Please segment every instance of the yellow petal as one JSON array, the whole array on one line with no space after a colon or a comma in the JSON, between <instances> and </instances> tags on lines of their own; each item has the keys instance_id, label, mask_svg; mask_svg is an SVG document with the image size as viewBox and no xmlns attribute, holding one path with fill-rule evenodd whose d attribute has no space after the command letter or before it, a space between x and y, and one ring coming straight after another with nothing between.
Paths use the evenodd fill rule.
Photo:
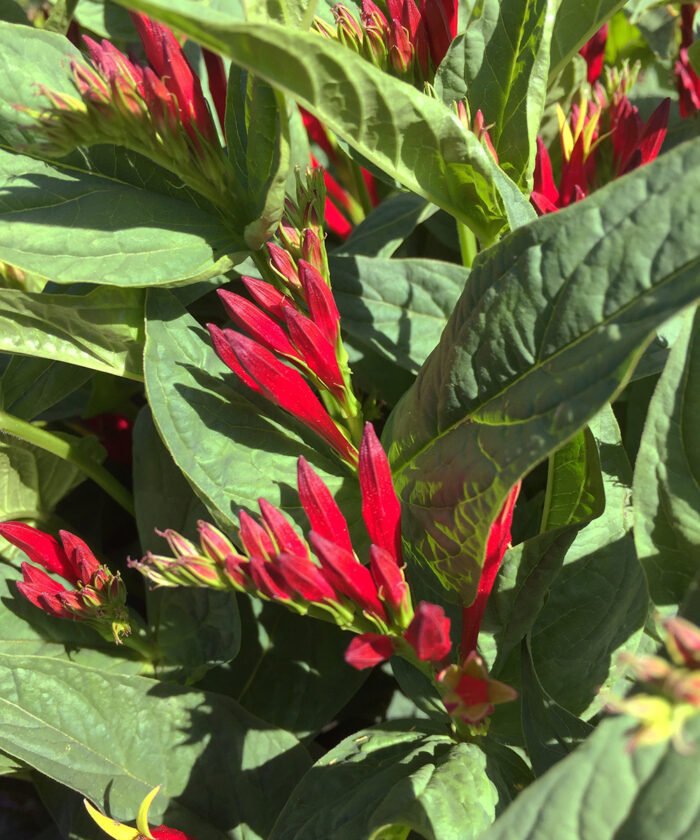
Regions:
<instances>
[{"instance_id":1,"label":"yellow petal","mask_svg":"<svg viewBox=\"0 0 700 840\"><path fill-rule=\"evenodd\" d=\"M138 840L142 833L137 829L120 823L104 815L95 808L84 798L85 807L92 818L103 831L115 840Z\"/></svg>"},{"instance_id":2,"label":"yellow petal","mask_svg":"<svg viewBox=\"0 0 700 840\"><path fill-rule=\"evenodd\" d=\"M148 824L148 813L150 806L158 792L160 791L162 785L157 785L144 799L140 805L136 820L137 826L141 834L150 840L153 840L153 836L150 831Z\"/></svg>"}]
</instances>

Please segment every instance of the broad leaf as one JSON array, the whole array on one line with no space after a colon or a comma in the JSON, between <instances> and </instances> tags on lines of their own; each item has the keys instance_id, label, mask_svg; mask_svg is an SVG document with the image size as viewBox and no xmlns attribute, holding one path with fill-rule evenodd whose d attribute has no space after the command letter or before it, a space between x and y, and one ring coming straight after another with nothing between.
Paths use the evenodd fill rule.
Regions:
<instances>
[{"instance_id":1,"label":"broad leaf","mask_svg":"<svg viewBox=\"0 0 700 840\"><path fill-rule=\"evenodd\" d=\"M170 292L149 292L146 346L144 362L146 386L155 424L174 461L210 511L224 527L235 527L241 506L257 512L257 500L261 495L303 521L296 490L296 468L298 457L303 454L324 479L334 494L341 491L338 501L351 523L359 519L357 483L347 468L324 447L316 436L291 417L240 384L234 374L219 360L211 346L208 334L187 313Z\"/></svg>"},{"instance_id":2,"label":"broad leaf","mask_svg":"<svg viewBox=\"0 0 700 840\"><path fill-rule=\"evenodd\" d=\"M144 796L159 783L163 787L151 810L153 824L163 820L204 840L267 838L274 819L298 778L308 767L308 757L293 736L260 721L229 698L181 688L140 677L125 678L70 663L29 656L0 654L0 748L80 793L118 820L132 821Z\"/></svg>"},{"instance_id":3,"label":"broad leaf","mask_svg":"<svg viewBox=\"0 0 700 840\"><path fill-rule=\"evenodd\" d=\"M412 559L428 564L443 583L468 605L474 598L489 529L513 483L583 426L623 385L655 327L700 296L697 273L700 256L700 229L689 221L700 208L700 141L683 145L567 209L545 217L510 234L501 243L477 255L464 292L436 348L423 367L416 382L391 415L384 433L404 511L404 534Z\"/></svg>"},{"instance_id":4,"label":"broad leaf","mask_svg":"<svg viewBox=\"0 0 700 840\"><path fill-rule=\"evenodd\" d=\"M218 258L242 245L233 242L220 220L187 203L95 173L90 173L57 162L53 164L0 150L0 222L0 259L22 270L58 283L88 282L119 286L179 285L205 279L221 272L222 266L216 264Z\"/></svg>"},{"instance_id":5,"label":"broad leaf","mask_svg":"<svg viewBox=\"0 0 700 840\"><path fill-rule=\"evenodd\" d=\"M498 794L486 774L486 756L476 744L456 743L437 726L422 719L387 723L357 733L344 741L318 761L301 781L279 817L269 840L291 840L302 837L306 840L356 840L360 838L406 838L410 829L428 840L467 840L478 837L493 819Z\"/></svg>"},{"instance_id":6,"label":"broad leaf","mask_svg":"<svg viewBox=\"0 0 700 840\"><path fill-rule=\"evenodd\" d=\"M468 99L472 119L479 109L483 114L501 166L518 183L529 187L534 168L536 147L536 137L544 109L549 65L550 45L557 0L480 0L472 11L471 22L465 33L453 41L436 75L435 88L445 104Z\"/></svg>"},{"instance_id":7,"label":"broad leaf","mask_svg":"<svg viewBox=\"0 0 700 840\"><path fill-rule=\"evenodd\" d=\"M700 505L700 460L697 443L697 426L700 409L700 312L688 313L681 334L672 348L665 368L656 387L649 408L635 467L634 483L635 545L646 574L652 599L658 605L677 604L682 600L690 583L700 570L700 526L698 520Z\"/></svg>"},{"instance_id":8,"label":"broad leaf","mask_svg":"<svg viewBox=\"0 0 700 840\"><path fill-rule=\"evenodd\" d=\"M265 605L259 600L240 596L242 634L241 652L230 666L219 668L207 675L204 686L229 695L254 714L304 739L312 737L328 725L358 690L368 675L347 665L342 657L353 636L329 624L294 614L279 605Z\"/></svg>"},{"instance_id":9,"label":"broad leaf","mask_svg":"<svg viewBox=\"0 0 700 840\"><path fill-rule=\"evenodd\" d=\"M433 260L408 259L404 260L361 257L332 256L329 260L334 293L341 316L343 329L350 335L356 346L363 346L377 352L408 371L415 374L437 343L464 286L469 270L457 265Z\"/></svg>"},{"instance_id":10,"label":"broad leaf","mask_svg":"<svg viewBox=\"0 0 700 840\"><path fill-rule=\"evenodd\" d=\"M177 28L205 46L223 54L299 102L363 156L407 188L442 207L470 226L484 241L492 241L505 226L507 217L512 217L511 226L516 226L515 218L529 217L530 209L526 200L472 134L464 130L450 108L383 72L343 46L314 33L307 33L272 23L243 24L226 15L196 6L186 0L137 0L129 4Z\"/></svg>"},{"instance_id":11,"label":"broad leaf","mask_svg":"<svg viewBox=\"0 0 700 840\"><path fill-rule=\"evenodd\" d=\"M605 494L605 510L602 515L580 531L566 555L564 568L548 590L546 603L535 620L531 642L534 666L545 689L558 703L576 714L592 715L604 705L606 694L623 676L627 667L619 658L620 651L635 653L639 645L648 610L648 594L644 575L634 550L629 512L632 478L631 470L612 409L607 407L589 423L599 448Z\"/></svg>"},{"instance_id":12,"label":"broad leaf","mask_svg":"<svg viewBox=\"0 0 700 840\"><path fill-rule=\"evenodd\" d=\"M539 776L571 752L577 745L591 734L594 728L560 706L550 697L540 683L532 661L528 643L524 639L521 654L522 682L522 724L528 756L535 772Z\"/></svg>"},{"instance_id":13,"label":"broad leaf","mask_svg":"<svg viewBox=\"0 0 700 840\"><path fill-rule=\"evenodd\" d=\"M700 771L700 752L696 749L688 755L681 755L668 742L642 747L632 753L626 748L634 722L628 716L604 721L584 744L525 790L491 828L482 835L482 840L533 840L545 837L560 840L658 840L692 836L700 818L700 790L696 782ZM700 736L700 716L696 715L686 726L688 739L697 743Z\"/></svg>"},{"instance_id":14,"label":"broad leaf","mask_svg":"<svg viewBox=\"0 0 700 840\"><path fill-rule=\"evenodd\" d=\"M109 288L99 288L82 295L31 293L14 290L0 290L0 351L34 356L139 380L142 376L144 293L140 290L125 290Z\"/></svg>"},{"instance_id":15,"label":"broad leaf","mask_svg":"<svg viewBox=\"0 0 700 840\"><path fill-rule=\"evenodd\" d=\"M550 78L554 80L571 58L615 12L625 5L625 0L561 0L554 26L551 45Z\"/></svg>"},{"instance_id":16,"label":"broad leaf","mask_svg":"<svg viewBox=\"0 0 700 840\"><path fill-rule=\"evenodd\" d=\"M205 589L182 587L157 589L147 592L148 619L152 636L161 656L157 666L158 676L195 682L210 668L232 660L238 652L240 644L240 623L235 593ZM148 409L143 409L134 427L134 501L142 551L171 554L165 542L154 531L169 528L196 542L196 524L198 519L207 518L207 512L175 464L158 436Z\"/></svg>"}]
</instances>

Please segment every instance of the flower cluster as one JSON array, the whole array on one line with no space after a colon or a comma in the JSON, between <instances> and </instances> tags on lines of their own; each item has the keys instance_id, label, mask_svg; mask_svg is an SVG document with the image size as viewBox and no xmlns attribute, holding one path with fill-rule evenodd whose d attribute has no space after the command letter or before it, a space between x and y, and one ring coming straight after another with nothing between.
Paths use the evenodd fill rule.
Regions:
<instances>
[{"instance_id":1,"label":"flower cluster","mask_svg":"<svg viewBox=\"0 0 700 840\"><path fill-rule=\"evenodd\" d=\"M636 747L657 743L671 738L678 752L688 752L693 748L684 740L683 729L686 720L700 713L700 628L685 619L674 617L664 622L665 646L670 660L657 656L646 656L622 655L621 659L630 666L635 676L645 684L646 691L626 698L609 702L606 707L609 712L627 714L639 721L627 749L632 752Z\"/></svg>"},{"instance_id":2,"label":"flower cluster","mask_svg":"<svg viewBox=\"0 0 700 840\"><path fill-rule=\"evenodd\" d=\"M99 43L84 35L91 61L71 60L71 72L80 98L39 87L40 92L49 100L51 107L38 110L19 108L34 119L41 138L38 145L43 153L61 157L79 146L112 142L140 152L176 174L188 185L224 209L231 203L230 191L235 187L233 174L221 145L200 82L173 33L166 27L141 14L131 13L150 65L144 67L130 60L106 39ZM212 68L212 79L218 78Z\"/></svg>"},{"instance_id":3,"label":"flower cluster","mask_svg":"<svg viewBox=\"0 0 700 840\"><path fill-rule=\"evenodd\" d=\"M296 207L290 203L279 232L280 244L269 241L267 272L270 281L247 277L241 278L252 300L222 289L219 294L227 314L242 332L207 324L216 353L244 384L293 415L320 436L352 467L357 464L357 447L362 427L360 406L353 394L347 360L340 333L340 317L332 293L322 229L319 222L319 210L323 205L323 189L319 171L315 169L306 185L299 181L300 194ZM317 396L306 380L311 382L321 397Z\"/></svg>"},{"instance_id":4,"label":"flower cluster","mask_svg":"<svg viewBox=\"0 0 700 840\"><path fill-rule=\"evenodd\" d=\"M654 159L658 155L666 133L671 100L664 100L645 123L641 118L638 110L629 100L625 92L629 86L629 77L623 77L622 83L611 76L611 93L606 94L600 86L595 87L595 101L583 97L582 102L574 106L569 120L557 105L562 153L561 173L558 186L554 180L551 160L542 139L538 137L534 184L531 200L539 215L550 213L582 199L598 187Z\"/></svg>"},{"instance_id":5,"label":"flower cluster","mask_svg":"<svg viewBox=\"0 0 700 840\"><path fill-rule=\"evenodd\" d=\"M100 632L102 636L120 643L123 637L131 633L126 608L126 591L119 575L112 574L108 568L100 563L85 543L76 536L65 531L59 532L61 544L49 535L21 522L0 523L0 536L23 551L32 562L23 562L21 568L23 579L17 583L18 590L35 606L56 617L73 619L87 622ZM48 572L59 576L76 588L68 589L52 578Z\"/></svg>"},{"instance_id":6,"label":"flower cluster","mask_svg":"<svg viewBox=\"0 0 700 840\"><path fill-rule=\"evenodd\" d=\"M301 538L281 512L263 498L259 500L261 515L258 521L242 510L239 517L240 551L219 531L208 523L199 522L199 548L172 530L163 533L176 559L151 554L132 564L156 584L166 586L189 585L236 589L283 605L297 612L326 620L359 634L348 647L346 661L358 668L371 667L397 651L421 661L440 661L450 652L449 622L440 606L421 602L414 611L401 557L400 506L393 487L389 465L371 424L366 424L359 452L359 478L363 501L362 514L371 541L369 569L360 563L353 549L347 523L326 485L302 457L298 463L298 494L311 528L307 541Z\"/></svg>"},{"instance_id":7,"label":"flower cluster","mask_svg":"<svg viewBox=\"0 0 700 840\"><path fill-rule=\"evenodd\" d=\"M454 0L420 0L419 5L413 0L387 0L387 15L371 0L362 0L359 22L348 7L339 4L332 9L337 22L335 30L319 17L315 21L316 29L328 37L335 38L383 70L420 86L427 81L431 81L457 31L458 3Z\"/></svg>"},{"instance_id":8,"label":"flower cluster","mask_svg":"<svg viewBox=\"0 0 700 840\"><path fill-rule=\"evenodd\" d=\"M681 40L678 58L674 66L674 70L679 96L679 104L680 114L682 118L696 115L700 109L700 78L691 65L688 58L688 49L693 42L693 23L697 12L700 8L700 3L685 3L681 8Z\"/></svg>"}]
</instances>

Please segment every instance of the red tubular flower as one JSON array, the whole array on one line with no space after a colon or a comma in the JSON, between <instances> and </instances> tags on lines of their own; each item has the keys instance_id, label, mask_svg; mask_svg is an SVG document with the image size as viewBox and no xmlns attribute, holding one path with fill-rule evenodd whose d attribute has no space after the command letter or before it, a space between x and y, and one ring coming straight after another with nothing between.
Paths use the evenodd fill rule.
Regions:
<instances>
[{"instance_id":1,"label":"red tubular flower","mask_svg":"<svg viewBox=\"0 0 700 840\"><path fill-rule=\"evenodd\" d=\"M202 48L202 54L207 72L209 90L213 100L219 122L222 132L225 137L225 119L227 92L228 81L223 60L221 56L203 47Z\"/></svg>"},{"instance_id":2,"label":"red tubular flower","mask_svg":"<svg viewBox=\"0 0 700 840\"><path fill-rule=\"evenodd\" d=\"M414 649L419 660L426 661L439 662L447 656L451 649L450 632L450 619L446 616L442 607L438 605L420 601L415 610L415 614L408 628L404 634L404 638Z\"/></svg>"},{"instance_id":3,"label":"red tubular flower","mask_svg":"<svg viewBox=\"0 0 700 840\"><path fill-rule=\"evenodd\" d=\"M394 650L394 642L389 636L373 633L365 633L355 637L350 643L345 653L345 661L354 668L361 670L372 667L390 658Z\"/></svg>"},{"instance_id":4,"label":"red tubular flower","mask_svg":"<svg viewBox=\"0 0 700 840\"><path fill-rule=\"evenodd\" d=\"M318 567L308 558L307 553L295 555L283 552L276 556L277 567L289 590L309 602L321 603L325 601L334 602L338 601L338 596L326 577L322 569Z\"/></svg>"},{"instance_id":5,"label":"red tubular flower","mask_svg":"<svg viewBox=\"0 0 700 840\"><path fill-rule=\"evenodd\" d=\"M354 464L357 459L357 450L341 432L304 379L297 371L285 365L264 347L248 337L230 330L221 330L213 324L207 324L217 354L244 383L272 402L290 413L325 440L347 461Z\"/></svg>"},{"instance_id":6,"label":"red tubular flower","mask_svg":"<svg viewBox=\"0 0 700 840\"><path fill-rule=\"evenodd\" d=\"M400 527L401 507L395 492L388 460L371 424L366 423L360 447L358 470L363 502L362 506L363 518L372 542L389 553L397 564L401 564L401 536Z\"/></svg>"},{"instance_id":7,"label":"red tubular flower","mask_svg":"<svg viewBox=\"0 0 700 840\"><path fill-rule=\"evenodd\" d=\"M179 43L170 29L140 13L130 12L145 50L148 60L156 74L162 79L166 87L176 98L182 123L195 144L199 134L212 144L219 142L199 80L188 61Z\"/></svg>"},{"instance_id":8,"label":"red tubular flower","mask_svg":"<svg viewBox=\"0 0 700 840\"><path fill-rule=\"evenodd\" d=\"M270 535L274 539L276 551L304 557L308 554L307 546L281 512L273 505L261 497L258 502L261 511L262 519Z\"/></svg>"},{"instance_id":9,"label":"red tubular flower","mask_svg":"<svg viewBox=\"0 0 700 840\"><path fill-rule=\"evenodd\" d=\"M346 521L327 487L304 458L300 457L298 461L297 470L298 491L300 500L312 530L326 539L334 542L346 551L352 554L353 550Z\"/></svg>"},{"instance_id":10,"label":"red tubular flower","mask_svg":"<svg viewBox=\"0 0 700 840\"><path fill-rule=\"evenodd\" d=\"M315 323L290 306L286 310L284 314L289 334L298 356L328 389L341 398L345 387L338 364L334 347L321 332Z\"/></svg>"},{"instance_id":11,"label":"red tubular flower","mask_svg":"<svg viewBox=\"0 0 700 840\"><path fill-rule=\"evenodd\" d=\"M279 354L291 360L298 359L299 355L278 323L245 298L220 288L217 292L227 313L233 322L243 329L256 341L271 351Z\"/></svg>"},{"instance_id":12,"label":"red tubular flower","mask_svg":"<svg viewBox=\"0 0 700 840\"><path fill-rule=\"evenodd\" d=\"M678 59L674 65L674 69L679 97L679 104L680 114L682 118L695 115L700 109L700 79L691 65L688 59L687 51L693 42L693 23L696 11L700 7L698 3L685 3L681 9L681 41Z\"/></svg>"},{"instance_id":13,"label":"red tubular flower","mask_svg":"<svg viewBox=\"0 0 700 840\"><path fill-rule=\"evenodd\" d=\"M514 509L520 490L521 485L519 481L508 494L500 512L490 529L486 550L486 554L475 600L470 606L463 609L462 616L462 635L460 648L463 657L476 649L478 636L487 602L505 553L511 542L511 528Z\"/></svg>"},{"instance_id":14,"label":"red tubular flower","mask_svg":"<svg viewBox=\"0 0 700 840\"><path fill-rule=\"evenodd\" d=\"M309 540L315 553L319 559L329 581L333 587L359 605L362 610L385 621L387 617L384 609L378 597L376 586L369 571L361 565L354 555L335 543L312 531L309 535Z\"/></svg>"},{"instance_id":15,"label":"red tubular flower","mask_svg":"<svg viewBox=\"0 0 700 840\"><path fill-rule=\"evenodd\" d=\"M335 347L340 327L340 316L331 290L318 270L305 260L299 259L298 264L299 276L311 317L314 322L329 342Z\"/></svg>"},{"instance_id":16,"label":"red tubular flower","mask_svg":"<svg viewBox=\"0 0 700 840\"><path fill-rule=\"evenodd\" d=\"M372 545L370 549L370 568L380 598L392 612L396 614L400 619L405 616L409 608L409 595L408 586L401 568L391 554L377 545Z\"/></svg>"},{"instance_id":17,"label":"red tubular flower","mask_svg":"<svg viewBox=\"0 0 700 840\"><path fill-rule=\"evenodd\" d=\"M99 563L85 543L76 536L60 530L61 544L49 535L20 522L0 523L0 535L21 550L42 569L25 562L21 567L23 579L16 584L20 593L37 607L56 617L86 620L105 636L110 635L118 644L130 631L125 605L126 593L120 579ZM76 588L68 589L51 578L44 570L57 574Z\"/></svg>"},{"instance_id":18,"label":"red tubular flower","mask_svg":"<svg viewBox=\"0 0 700 840\"><path fill-rule=\"evenodd\" d=\"M587 66L587 79L590 85L595 83L601 75L608 32L608 23L606 22L579 51L580 55L585 59Z\"/></svg>"}]
</instances>

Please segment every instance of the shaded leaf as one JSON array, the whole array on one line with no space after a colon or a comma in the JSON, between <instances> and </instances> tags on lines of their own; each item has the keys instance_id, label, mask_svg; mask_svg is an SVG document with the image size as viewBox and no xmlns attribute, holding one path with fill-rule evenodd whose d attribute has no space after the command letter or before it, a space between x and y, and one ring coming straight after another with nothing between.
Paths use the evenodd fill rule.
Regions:
<instances>
[{"instance_id":1,"label":"shaded leaf","mask_svg":"<svg viewBox=\"0 0 700 840\"><path fill-rule=\"evenodd\" d=\"M439 726L417 719L387 723L357 733L344 741L316 763L301 781L280 815L269 840L356 840L360 837L404 838L409 828L428 840L475 839L492 821L497 798L496 790L486 775L486 756L476 744L456 743Z\"/></svg>"},{"instance_id":2,"label":"shaded leaf","mask_svg":"<svg viewBox=\"0 0 700 840\"><path fill-rule=\"evenodd\" d=\"M181 688L140 677L113 676L78 665L35 657L0 655L0 747L63 784L78 791L117 820L132 821L144 796L158 784L163 786L151 809L151 823L163 821L205 840L266 838L278 811L309 762L304 750L291 735L261 722L229 698Z\"/></svg>"},{"instance_id":3,"label":"shaded leaf","mask_svg":"<svg viewBox=\"0 0 700 840\"><path fill-rule=\"evenodd\" d=\"M148 620L153 640L161 656L157 666L158 676L197 682L208 669L232 660L238 652L240 644L240 623L235 593L183 587L155 589L147 592ZM156 535L155 530L173 529L196 543L196 520L207 518L207 511L196 496L158 437L149 411L146 407L140 413L134 427L134 496L137 522L142 550L171 555L164 540Z\"/></svg>"},{"instance_id":4,"label":"shaded leaf","mask_svg":"<svg viewBox=\"0 0 700 840\"><path fill-rule=\"evenodd\" d=\"M625 5L625 0L561 0L554 26L551 45L550 78L555 78L571 58L615 12Z\"/></svg>"},{"instance_id":5,"label":"shaded leaf","mask_svg":"<svg viewBox=\"0 0 700 840\"><path fill-rule=\"evenodd\" d=\"M635 545L646 574L652 599L658 605L677 604L682 600L690 583L700 570L700 527L698 521L700 506L700 461L697 444L697 425L700 412L700 313L687 313L684 326L670 353L651 400L635 466L634 487Z\"/></svg>"},{"instance_id":6,"label":"shaded leaf","mask_svg":"<svg viewBox=\"0 0 700 840\"><path fill-rule=\"evenodd\" d=\"M333 257L347 254L389 258L419 224L436 212L438 208L427 203L423 198L412 193L399 193L383 201L358 225L354 229L346 241L333 252Z\"/></svg>"},{"instance_id":7,"label":"shaded leaf","mask_svg":"<svg viewBox=\"0 0 700 840\"><path fill-rule=\"evenodd\" d=\"M0 380L0 408L8 413L26 420L32 420L81 387L93 375L89 369L46 358L33 358L28 356L14 355L10 360Z\"/></svg>"}]
</instances>

